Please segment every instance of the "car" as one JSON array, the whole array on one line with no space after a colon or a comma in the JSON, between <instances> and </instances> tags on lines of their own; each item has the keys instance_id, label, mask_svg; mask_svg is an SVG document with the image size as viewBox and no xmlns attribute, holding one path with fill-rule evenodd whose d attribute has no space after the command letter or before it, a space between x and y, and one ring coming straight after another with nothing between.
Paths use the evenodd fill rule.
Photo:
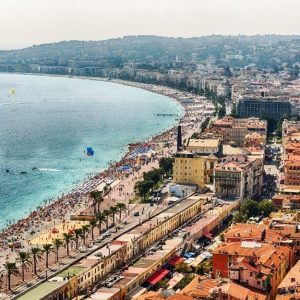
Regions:
<instances>
[{"instance_id":1,"label":"car","mask_svg":"<svg viewBox=\"0 0 300 300\"><path fill-rule=\"evenodd\" d=\"M137 217L137 216L141 215L139 213L139 211L138 211L134 213L133 216Z\"/></svg>"},{"instance_id":2,"label":"car","mask_svg":"<svg viewBox=\"0 0 300 300\"><path fill-rule=\"evenodd\" d=\"M110 231L106 231L103 235L104 238L111 236L111 232Z\"/></svg>"}]
</instances>

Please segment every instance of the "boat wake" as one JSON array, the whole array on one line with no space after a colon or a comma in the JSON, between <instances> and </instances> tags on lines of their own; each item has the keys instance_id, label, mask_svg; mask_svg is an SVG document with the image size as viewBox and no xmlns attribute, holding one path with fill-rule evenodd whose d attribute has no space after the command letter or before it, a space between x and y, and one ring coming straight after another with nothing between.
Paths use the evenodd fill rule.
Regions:
<instances>
[{"instance_id":1,"label":"boat wake","mask_svg":"<svg viewBox=\"0 0 300 300\"><path fill-rule=\"evenodd\" d=\"M54 172L61 172L62 170L51 168L38 168L39 171L43 171Z\"/></svg>"}]
</instances>

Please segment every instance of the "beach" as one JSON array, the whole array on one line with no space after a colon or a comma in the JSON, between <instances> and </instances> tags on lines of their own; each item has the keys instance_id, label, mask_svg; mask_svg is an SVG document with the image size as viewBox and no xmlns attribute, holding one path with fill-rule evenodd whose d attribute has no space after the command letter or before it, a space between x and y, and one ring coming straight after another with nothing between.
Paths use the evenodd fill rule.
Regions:
<instances>
[{"instance_id":1,"label":"beach","mask_svg":"<svg viewBox=\"0 0 300 300\"><path fill-rule=\"evenodd\" d=\"M163 157L168 157L176 152L177 125L162 133L128 147L127 151L119 162L111 162L108 168L87 179L84 183L53 201L39 207L28 216L18 221L2 231L0 235L0 245L1 255L0 260L1 268L5 261L15 261L18 252L27 250L34 246L41 246L46 243L52 243L55 238L60 238L63 234L87 224L81 221L73 221L72 217L85 214L93 214L93 201L89 195L92 190L103 190L106 185L109 189L101 206L101 211L119 202L126 205L128 211L121 216L125 220L129 212L137 205L134 190L135 183L142 179L143 173L158 167L159 160ZM164 95L172 98L184 107L185 113L178 121L182 128L183 139L189 137L193 132L198 131L202 119L213 114L213 105L201 97L164 87L117 80L112 81L116 83L128 85ZM50 265L55 263L55 256L50 254ZM66 257L66 249L62 249L60 257ZM71 253L76 251L74 243L71 243ZM27 271L28 278L34 277L31 270ZM19 279L12 281L17 285L22 284ZM39 267L42 272L44 263L40 262ZM94 80L108 80L100 78L87 78ZM187 99L194 99L193 103Z\"/></svg>"}]
</instances>

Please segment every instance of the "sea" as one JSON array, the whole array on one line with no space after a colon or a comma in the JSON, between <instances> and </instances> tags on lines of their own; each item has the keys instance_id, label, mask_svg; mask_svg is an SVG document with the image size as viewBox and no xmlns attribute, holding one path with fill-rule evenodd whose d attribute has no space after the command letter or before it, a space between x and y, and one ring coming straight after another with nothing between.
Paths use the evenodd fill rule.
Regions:
<instances>
[{"instance_id":1,"label":"sea","mask_svg":"<svg viewBox=\"0 0 300 300\"><path fill-rule=\"evenodd\" d=\"M171 98L141 89L105 81L64 77L12 74L0 74L0 225L1 229L27 215L37 207L67 192L84 181L88 176L108 167L110 162L119 160L126 153L128 144L145 140L175 125L176 119L183 115L183 108ZM86 156L86 147L92 147L94 151L94 156ZM161 113L175 114L179 116L156 116Z\"/></svg>"}]
</instances>

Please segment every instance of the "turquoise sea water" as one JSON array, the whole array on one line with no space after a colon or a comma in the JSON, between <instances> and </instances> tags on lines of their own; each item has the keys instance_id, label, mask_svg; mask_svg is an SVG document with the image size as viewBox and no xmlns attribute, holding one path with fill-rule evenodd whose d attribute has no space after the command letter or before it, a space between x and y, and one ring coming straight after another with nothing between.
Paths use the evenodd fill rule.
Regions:
<instances>
[{"instance_id":1,"label":"turquoise sea water","mask_svg":"<svg viewBox=\"0 0 300 300\"><path fill-rule=\"evenodd\" d=\"M139 89L108 82L59 77L9 74L0 74L0 228L6 226L9 221L14 221L24 216L48 199L54 198L71 189L77 183L82 181L89 174L104 169L110 160L118 160L125 153L128 143L144 140L168 128L176 123L176 117L158 117L156 113L172 113L183 114L183 109L170 98ZM84 150L91 145L96 153L93 157L84 156ZM34 172L32 168L40 169Z\"/></svg>"}]
</instances>

